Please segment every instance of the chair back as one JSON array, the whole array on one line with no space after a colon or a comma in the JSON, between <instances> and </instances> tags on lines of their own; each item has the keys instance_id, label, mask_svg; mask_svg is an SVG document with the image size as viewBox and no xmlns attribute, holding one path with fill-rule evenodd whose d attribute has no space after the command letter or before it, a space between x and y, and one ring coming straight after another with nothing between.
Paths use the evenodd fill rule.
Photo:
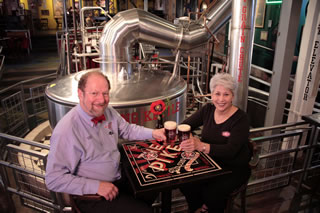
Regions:
<instances>
[{"instance_id":1,"label":"chair back","mask_svg":"<svg viewBox=\"0 0 320 213\"><path fill-rule=\"evenodd\" d=\"M10 143L5 146L3 146L5 155L0 160L0 170L5 192L11 203L15 203L12 200L12 194L18 195L20 199L21 204L25 206L41 212L64 212L64 205L60 194L48 190L45 184L45 169L47 158L48 150L45 150L44 144L36 142L31 143L35 145L39 144L38 148L32 145L32 149L27 146L21 146L24 144L15 142L16 144ZM0 143L5 141L0 137Z\"/></svg>"},{"instance_id":2,"label":"chair back","mask_svg":"<svg viewBox=\"0 0 320 213\"><path fill-rule=\"evenodd\" d=\"M248 145L250 150L252 154L251 158L249 162L249 167L250 165L251 169L253 169L257 167L259 163L259 158L256 142L250 139Z\"/></svg>"}]
</instances>

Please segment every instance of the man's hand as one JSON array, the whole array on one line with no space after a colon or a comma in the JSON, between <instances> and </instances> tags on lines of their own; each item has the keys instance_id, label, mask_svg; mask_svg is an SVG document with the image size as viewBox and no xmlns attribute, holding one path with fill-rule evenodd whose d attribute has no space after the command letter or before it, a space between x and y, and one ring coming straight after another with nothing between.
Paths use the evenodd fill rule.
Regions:
<instances>
[{"instance_id":1,"label":"man's hand","mask_svg":"<svg viewBox=\"0 0 320 213\"><path fill-rule=\"evenodd\" d=\"M114 199L115 199L119 192L118 189L113 183L101 181L99 186L97 194L104 197L106 200L111 201Z\"/></svg>"},{"instance_id":2,"label":"man's hand","mask_svg":"<svg viewBox=\"0 0 320 213\"><path fill-rule=\"evenodd\" d=\"M160 128L162 129L154 129L152 133L152 137L157 140L164 141L166 140L165 132L164 128Z\"/></svg>"}]
</instances>

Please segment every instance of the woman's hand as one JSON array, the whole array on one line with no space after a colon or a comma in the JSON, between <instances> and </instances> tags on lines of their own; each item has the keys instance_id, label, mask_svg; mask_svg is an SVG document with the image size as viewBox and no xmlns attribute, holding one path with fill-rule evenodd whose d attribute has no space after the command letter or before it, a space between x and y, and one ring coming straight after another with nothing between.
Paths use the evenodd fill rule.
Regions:
<instances>
[{"instance_id":1,"label":"woman's hand","mask_svg":"<svg viewBox=\"0 0 320 213\"><path fill-rule=\"evenodd\" d=\"M181 147L183 151L191 152L195 150L197 150L198 146L199 148L201 143L202 143L199 138L195 137L194 138L191 134L190 137L190 138L181 142L180 144L180 148Z\"/></svg>"}]
</instances>

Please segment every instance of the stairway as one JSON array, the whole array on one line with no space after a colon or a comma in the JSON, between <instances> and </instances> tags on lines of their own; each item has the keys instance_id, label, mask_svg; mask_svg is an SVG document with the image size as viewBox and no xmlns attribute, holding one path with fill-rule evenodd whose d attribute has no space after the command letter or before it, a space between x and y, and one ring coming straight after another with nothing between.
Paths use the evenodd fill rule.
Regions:
<instances>
[{"instance_id":1,"label":"stairway","mask_svg":"<svg viewBox=\"0 0 320 213\"><path fill-rule=\"evenodd\" d=\"M32 44L32 49L30 54L24 53L18 54L14 57L6 57L4 67L2 78L0 80L0 91L3 89L18 83L24 81L47 75L56 73L60 63L58 54L57 49L56 41L56 37L54 31L46 34L43 33L36 35L31 38ZM24 84L24 89L28 89L35 86L45 83L49 83L57 77L53 74L52 76L43 80L39 80Z\"/></svg>"}]
</instances>

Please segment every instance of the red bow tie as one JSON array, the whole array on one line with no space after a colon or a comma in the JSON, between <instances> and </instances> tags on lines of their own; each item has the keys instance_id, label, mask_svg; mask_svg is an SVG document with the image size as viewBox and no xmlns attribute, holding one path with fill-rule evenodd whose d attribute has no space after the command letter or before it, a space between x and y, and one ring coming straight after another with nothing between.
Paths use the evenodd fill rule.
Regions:
<instances>
[{"instance_id":1,"label":"red bow tie","mask_svg":"<svg viewBox=\"0 0 320 213\"><path fill-rule=\"evenodd\" d=\"M97 124L97 123L101 122L105 120L106 120L105 117L105 116L103 113L101 116L92 118L91 120L96 126Z\"/></svg>"}]
</instances>

